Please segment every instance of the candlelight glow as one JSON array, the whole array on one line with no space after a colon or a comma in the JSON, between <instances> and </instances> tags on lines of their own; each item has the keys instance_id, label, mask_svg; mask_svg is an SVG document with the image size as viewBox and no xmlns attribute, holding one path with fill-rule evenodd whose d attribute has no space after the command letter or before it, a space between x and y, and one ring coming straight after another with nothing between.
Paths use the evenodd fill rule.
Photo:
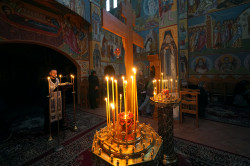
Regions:
<instances>
[{"instance_id":1,"label":"candlelight glow","mask_svg":"<svg viewBox=\"0 0 250 166\"><path fill-rule=\"evenodd\" d=\"M110 104L112 109L116 108L115 107L113 103L111 104Z\"/></svg>"},{"instance_id":2,"label":"candlelight glow","mask_svg":"<svg viewBox=\"0 0 250 166\"><path fill-rule=\"evenodd\" d=\"M61 78L62 76L60 73L59 77Z\"/></svg>"},{"instance_id":3,"label":"candlelight glow","mask_svg":"<svg viewBox=\"0 0 250 166\"><path fill-rule=\"evenodd\" d=\"M106 77L106 80L109 80L109 77Z\"/></svg>"},{"instance_id":4,"label":"candlelight glow","mask_svg":"<svg viewBox=\"0 0 250 166\"><path fill-rule=\"evenodd\" d=\"M113 77L111 77L112 82L113 81Z\"/></svg>"},{"instance_id":5,"label":"candlelight glow","mask_svg":"<svg viewBox=\"0 0 250 166\"><path fill-rule=\"evenodd\" d=\"M47 77L48 80L50 80L50 77Z\"/></svg>"},{"instance_id":6,"label":"candlelight glow","mask_svg":"<svg viewBox=\"0 0 250 166\"><path fill-rule=\"evenodd\" d=\"M136 68L134 68L132 69L135 74L136 72Z\"/></svg>"}]
</instances>

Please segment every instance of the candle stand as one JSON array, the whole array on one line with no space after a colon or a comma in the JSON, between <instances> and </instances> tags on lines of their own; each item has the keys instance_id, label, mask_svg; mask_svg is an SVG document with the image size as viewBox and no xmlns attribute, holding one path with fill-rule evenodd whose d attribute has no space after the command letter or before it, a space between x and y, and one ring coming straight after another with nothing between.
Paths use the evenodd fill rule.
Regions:
<instances>
[{"instance_id":1,"label":"candle stand","mask_svg":"<svg viewBox=\"0 0 250 166\"><path fill-rule=\"evenodd\" d=\"M94 165L143 165L141 166L148 165L158 165L161 157L160 152L161 151L162 139L154 130L150 125L142 124L138 122L135 131L133 125L133 116L131 112L130 117L125 119L124 114L120 113L118 123L114 124L113 123L109 126L104 127L100 131L96 131L93 142L92 147L93 159ZM116 130L113 129L113 125L115 125ZM125 125L127 122L127 130Z\"/></svg>"},{"instance_id":2,"label":"candle stand","mask_svg":"<svg viewBox=\"0 0 250 166\"><path fill-rule=\"evenodd\" d=\"M158 98L152 97L150 102L157 106L158 110L158 132L161 137L162 137L163 141L163 156L161 156L163 166L164 165L173 165L177 164L177 156L175 152L174 151L174 142L173 135L174 137L173 126L173 108L180 103L180 99L176 97L170 96L165 97L167 98Z\"/></svg>"},{"instance_id":3,"label":"candle stand","mask_svg":"<svg viewBox=\"0 0 250 166\"><path fill-rule=\"evenodd\" d=\"M117 166L122 165L139 165L143 166L148 165L153 165L151 166L159 165L160 157L161 159L162 140L161 136L158 135L150 125L143 124L139 123L138 116L138 110L136 78L136 70L134 67L134 76L131 76L131 80L128 81L123 79L124 108L122 113L121 106L121 102L122 98L120 95L120 111L118 114L118 96L117 89L113 85L114 81L117 86L117 81L111 78L112 84L112 93L113 103L109 103L109 77L106 77L107 83L107 98L105 98L106 104L107 126L101 129L95 133L92 146L93 161L93 165L113 165ZM127 86L127 82L132 83L131 96L127 96L128 89ZM128 106L128 100L132 103ZM114 94L116 94L116 100L115 99ZM116 93L114 93L115 89L116 89Z\"/></svg>"}]
</instances>

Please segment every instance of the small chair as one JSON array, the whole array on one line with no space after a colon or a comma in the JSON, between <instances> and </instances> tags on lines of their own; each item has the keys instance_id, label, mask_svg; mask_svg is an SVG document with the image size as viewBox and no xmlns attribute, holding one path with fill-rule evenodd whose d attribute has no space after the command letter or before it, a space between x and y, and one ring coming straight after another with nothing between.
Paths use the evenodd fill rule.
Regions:
<instances>
[{"instance_id":1,"label":"small chair","mask_svg":"<svg viewBox=\"0 0 250 166\"><path fill-rule=\"evenodd\" d=\"M196 127L199 127L198 120L198 95L200 94L200 90L198 89L184 89L181 91L180 92L181 103L180 108L180 121L182 124L182 113L196 114Z\"/></svg>"}]
</instances>

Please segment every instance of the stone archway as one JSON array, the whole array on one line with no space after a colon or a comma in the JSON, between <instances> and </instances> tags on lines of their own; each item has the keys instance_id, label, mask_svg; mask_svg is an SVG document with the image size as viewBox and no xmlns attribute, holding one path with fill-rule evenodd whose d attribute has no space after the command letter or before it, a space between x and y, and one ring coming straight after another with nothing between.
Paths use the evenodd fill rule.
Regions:
<instances>
[{"instance_id":1,"label":"stone archway","mask_svg":"<svg viewBox=\"0 0 250 166\"><path fill-rule=\"evenodd\" d=\"M76 74L80 69L79 65L75 64L66 56L58 52L53 49L43 46L34 44L20 43L1 43L0 46L1 51L0 54L0 75L1 79L0 88L1 93L0 96L0 102L7 106L5 111L1 112L1 117L3 112L5 112L3 116L7 115L8 118L10 118L9 122L12 122L11 126L13 126L13 122L17 128L21 128L16 124L21 124L27 120L31 121L32 119L37 122L36 124L43 127L43 120L47 117L45 113L48 108L48 103L47 99L48 91L48 83L47 79L48 73L50 69L54 68L58 70L58 74L66 76L62 78L62 82L70 82L70 74L78 75ZM66 92L66 103L71 105L72 101L72 91L70 90ZM77 83L76 86L78 88Z\"/></svg>"},{"instance_id":2,"label":"stone archway","mask_svg":"<svg viewBox=\"0 0 250 166\"><path fill-rule=\"evenodd\" d=\"M111 65L107 65L104 69L104 75L115 76L115 70L113 66Z\"/></svg>"}]
</instances>

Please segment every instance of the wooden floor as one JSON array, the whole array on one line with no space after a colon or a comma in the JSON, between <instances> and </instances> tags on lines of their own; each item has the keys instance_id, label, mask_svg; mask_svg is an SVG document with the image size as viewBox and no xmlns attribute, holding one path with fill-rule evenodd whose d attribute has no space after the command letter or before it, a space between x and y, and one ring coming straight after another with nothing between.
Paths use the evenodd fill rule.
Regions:
<instances>
[{"instance_id":1,"label":"wooden floor","mask_svg":"<svg viewBox=\"0 0 250 166\"><path fill-rule=\"evenodd\" d=\"M207 120L199 119L199 128L195 128L195 119L191 117L185 117L182 125L177 121L174 122L174 136L177 137L188 140L205 145L222 150L230 152L244 156L250 158L250 128L244 127L223 123ZM153 128L158 132L158 121L159 120L140 116L139 119L140 123L150 123ZM104 108L98 108L96 109L83 109L84 111L103 116L107 116Z\"/></svg>"}]
</instances>

